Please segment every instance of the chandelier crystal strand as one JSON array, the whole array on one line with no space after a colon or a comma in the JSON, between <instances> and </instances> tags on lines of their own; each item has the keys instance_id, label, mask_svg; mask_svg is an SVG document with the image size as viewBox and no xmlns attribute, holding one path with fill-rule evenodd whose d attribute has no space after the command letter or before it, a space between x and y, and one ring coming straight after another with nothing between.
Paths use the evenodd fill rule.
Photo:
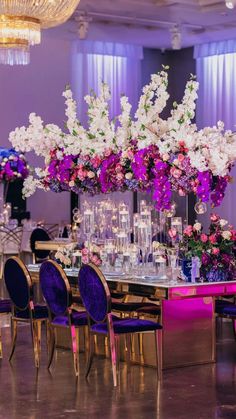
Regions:
<instances>
[{"instance_id":1,"label":"chandelier crystal strand","mask_svg":"<svg viewBox=\"0 0 236 419\"><path fill-rule=\"evenodd\" d=\"M0 3L0 64L7 64L11 65L20 64L24 65L29 63L29 47L35 45L40 44L41 40L41 29L54 27L63 23L72 15L81 0L1 0Z\"/></svg>"}]
</instances>

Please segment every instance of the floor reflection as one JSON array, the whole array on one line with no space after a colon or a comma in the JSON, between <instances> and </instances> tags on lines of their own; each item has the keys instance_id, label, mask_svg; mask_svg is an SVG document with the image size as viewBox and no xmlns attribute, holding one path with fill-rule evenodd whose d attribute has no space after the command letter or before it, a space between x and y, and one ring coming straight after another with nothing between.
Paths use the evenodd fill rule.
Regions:
<instances>
[{"instance_id":1,"label":"floor reflection","mask_svg":"<svg viewBox=\"0 0 236 419\"><path fill-rule=\"evenodd\" d=\"M136 419L145 418L175 419L236 418L236 343L233 338L231 325L227 323L223 325L223 334L217 344L217 364L206 365L169 370L165 371L162 384L157 386L156 369L133 366L128 370L126 364L121 362L120 384L117 390L113 388L111 370L109 360L96 356L88 381L84 379L85 357L81 353L80 362L80 375L77 381L74 376L71 351L58 350L56 359L50 374L46 368L46 357L45 342L43 341L41 368L37 376L34 366L30 332L27 327L20 327L14 361L10 365L7 359L10 348L10 330L7 326L2 329L4 358L0 365L0 419L9 419L73 418L77 417L82 418Z\"/></svg>"}]
</instances>

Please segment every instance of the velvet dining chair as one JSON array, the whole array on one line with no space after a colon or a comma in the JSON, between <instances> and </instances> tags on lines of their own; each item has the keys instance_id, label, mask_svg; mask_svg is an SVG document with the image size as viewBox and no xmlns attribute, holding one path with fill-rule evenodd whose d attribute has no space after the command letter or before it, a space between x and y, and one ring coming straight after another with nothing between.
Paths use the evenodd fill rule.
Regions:
<instances>
[{"instance_id":1,"label":"velvet dining chair","mask_svg":"<svg viewBox=\"0 0 236 419\"><path fill-rule=\"evenodd\" d=\"M73 304L71 288L67 278L61 266L54 261L48 260L41 265L40 272L40 283L42 292L48 307L49 313L50 337L50 352L48 366L50 369L54 355L56 343L56 328L67 328L70 330L71 338L71 342L75 374L78 376L79 346L79 328L88 326L86 310L81 311L81 309L75 310L76 305Z\"/></svg>"},{"instance_id":2,"label":"velvet dining chair","mask_svg":"<svg viewBox=\"0 0 236 419\"><path fill-rule=\"evenodd\" d=\"M39 241L50 241L50 237L48 232L43 228L41 227L36 227L32 232L30 238L30 245L33 256L33 262L36 263L40 263L45 260L49 258L50 252L50 250L40 250L36 249L36 242Z\"/></svg>"},{"instance_id":3,"label":"velvet dining chair","mask_svg":"<svg viewBox=\"0 0 236 419\"><path fill-rule=\"evenodd\" d=\"M215 312L217 316L218 319L226 318L232 320L232 324L233 332L235 340L236 340L236 303L234 302L229 301L225 299L220 299L215 301Z\"/></svg>"},{"instance_id":4,"label":"velvet dining chair","mask_svg":"<svg viewBox=\"0 0 236 419\"><path fill-rule=\"evenodd\" d=\"M159 323L148 320L129 318L117 318L112 315L112 310L111 295L105 278L101 271L94 264L89 264L81 267L79 272L78 283L81 297L88 314L89 324L89 352L86 373L87 378L91 368L93 357L94 335L99 334L108 337L111 355L112 370L114 386L117 386L118 369L119 361L119 337L122 335L129 336L134 333L141 333L153 331L155 335L158 379L161 379L162 367L162 327Z\"/></svg>"},{"instance_id":5,"label":"velvet dining chair","mask_svg":"<svg viewBox=\"0 0 236 419\"><path fill-rule=\"evenodd\" d=\"M4 277L6 286L12 305L12 315L11 319L12 329L12 347L9 359L10 362L15 350L17 335L17 327L19 322L27 323L30 325L32 337L35 363L36 368L39 368L40 363L41 343L41 328L42 322L46 322L47 326L48 316L48 311L46 305L36 304L34 300L33 289L33 282L25 264L17 257L11 257L6 262L4 268Z\"/></svg>"}]
</instances>

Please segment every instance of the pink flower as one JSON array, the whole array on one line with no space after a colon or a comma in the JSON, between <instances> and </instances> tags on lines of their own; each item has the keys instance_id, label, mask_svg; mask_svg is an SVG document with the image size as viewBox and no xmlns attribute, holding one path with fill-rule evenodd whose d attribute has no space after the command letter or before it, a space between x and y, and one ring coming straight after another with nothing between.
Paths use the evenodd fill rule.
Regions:
<instances>
[{"instance_id":1,"label":"pink flower","mask_svg":"<svg viewBox=\"0 0 236 419\"><path fill-rule=\"evenodd\" d=\"M116 178L118 181L122 181L124 178L124 177L123 173L117 173Z\"/></svg>"},{"instance_id":2,"label":"pink flower","mask_svg":"<svg viewBox=\"0 0 236 419\"><path fill-rule=\"evenodd\" d=\"M215 234L213 234L209 236L209 240L211 243L212 244L216 244L217 242L217 238Z\"/></svg>"},{"instance_id":3,"label":"pink flower","mask_svg":"<svg viewBox=\"0 0 236 419\"><path fill-rule=\"evenodd\" d=\"M178 157L178 159L181 163L185 158L183 154L179 154Z\"/></svg>"},{"instance_id":4,"label":"pink flower","mask_svg":"<svg viewBox=\"0 0 236 419\"><path fill-rule=\"evenodd\" d=\"M105 150L104 155L105 157L109 157L112 152L112 150L108 148L108 149Z\"/></svg>"},{"instance_id":5,"label":"pink flower","mask_svg":"<svg viewBox=\"0 0 236 419\"><path fill-rule=\"evenodd\" d=\"M89 259L88 256L82 256L82 263L84 264L88 264L89 263Z\"/></svg>"},{"instance_id":6,"label":"pink flower","mask_svg":"<svg viewBox=\"0 0 236 419\"><path fill-rule=\"evenodd\" d=\"M77 172L78 179L79 178L82 182L84 180L87 173L87 172L82 169L79 169Z\"/></svg>"},{"instance_id":7,"label":"pink flower","mask_svg":"<svg viewBox=\"0 0 236 419\"><path fill-rule=\"evenodd\" d=\"M101 163L101 159L97 156L96 156L92 158L91 161L92 166L96 169L97 168L98 168Z\"/></svg>"},{"instance_id":8,"label":"pink flower","mask_svg":"<svg viewBox=\"0 0 236 419\"><path fill-rule=\"evenodd\" d=\"M88 256L89 252L90 251L86 248L84 248L81 250L82 256Z\"/></svg>"},{"instance_id":9,"label":"pink flower","mask_svg":"<svg viewBox=\"0 0 236 419\"><path fill-rule=\"evenodd\" d=\"M236 241L236 230L232 229L231 232L231 236L232 234L231 240Z\"/></svg>"},{"instance_id":10,"label":"pink flower","mask_svg":"<svg viewBox=\"0 0 236 419\"><path fill-rule=\"evenodd\" d=\"M214 255L218 255L220 252L219 248L214 247L213 249L212 247L212 252Z\"/></svg>"},{"instance_id":11,"label":"pink flower","mask_svg":"<svg viewBox=\"0 0 236 419\"><path fill-rule=\"evenodd\" d=\"M134 155L133 151L130 149L128 151L127 149L127 154L128 158L132 160Z\"/></svg>"},{"instance_id":12,"label":"pink flower","mask_svg":"<svg viewBox=\"0 0 236 419\"><path fill-rule=\"evenodd\" d=\"M211 221L214 222L218 221L220 219L219 215L218 215L214 213L213 212L210 216Z\"/></svg>"},{"instance_id":13,"label":"pink flower","mask_svg":"<svg viewBox=\"0 0 236 419\"><path fill-rule=\"evenodd\" d=\"M193 229L194 228L190 225L188 225L184 230L184 234L189 237L191 237Z\"/></svg>"},{"instance_id":14,"label":"pink flower","mask_svg":"<svg viewBox=\"0 0 236 419\"><path fill-rule=\"evenodd\" d=\"M208 240L208 236L207 235L203 233L204 234L201 234L200 238L203 243L206 243Z\"/></svg>"},{"instance_id":15,"label":"pink flower","mask_svg":"<svg viewBox=\"0 0 236 419\"><path fill-rule=\"evenodd\" d=\"M99 259L97 255L93 255L90 257L90 261L97 266L99 266L101 264L101 260Z\"/></svg>"},{"instance_id":16,"label":"pink flower","mask_svg":"<svg viewBox=\"0 0 236 419\"><path fill-rule=\"evenodd\" d=\"M169 229L168 233L170 237L170 238L175 239L177 235L177 230L174 228L170 229Z\"/></svg>"},{"instance_id":17,"label":"pink flower","mask_svg":"<svg viewBox=\"0 0 236 419\"><path fill-rule=\"evenodd\" d=\"M186 196L186 195L185 191L181 188L179 188L178 191L179 196Z\"/></svg>"},{"instance_id":18,"label":"pink flower","mask_svg":"<svg viewBox=\"0 0 236 419\"><path fill-rule=\"evenodd\" d=\"M182 173L182 172L181 170L174 167L172 167L170 171L171 175L175 178L177 179L180 178L180 177Z\"/></svg>"}]
</instances>

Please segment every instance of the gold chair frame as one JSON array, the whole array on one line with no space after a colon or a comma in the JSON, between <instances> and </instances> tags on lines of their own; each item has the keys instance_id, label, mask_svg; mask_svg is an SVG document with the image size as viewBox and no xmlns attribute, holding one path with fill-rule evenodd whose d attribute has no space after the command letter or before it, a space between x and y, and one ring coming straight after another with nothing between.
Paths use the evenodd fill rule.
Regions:
<instances>
[{"instance_id":1,"label":"gold chair frame","mask_svg":"<svg viewBox=\"0 0 236 419\"><path fill-rule=\"evenodd\" d=\"M56 335L55 328L65 328L70 329L71 341L71 346L73 358L74 369L76 377L78 376L79 372L79 341L80 343L79 334L79 329L84 327L85 335L86 337L87 335L88 326L76 326L72 324L72 319L71 317L72 313L72 309L76 310L77 306L76 304L69 305L70 301L72 301L72 291L67 276L62 268L59 264L52 260L49 260L45 262L52 264L59 272L65 283L67 292L68 312L66 313L68 317L68 325L53 325L53 321L51 313L49 306L48 305L49 317L49 355L48 364L47 368L50 369L54 356L56 345Z\"/></svg>"},{"instance_id":2,"label":"gold chair frame","mask_svg":"<svg viewBox=\"0 0 236 419\"><path fill-rule=\"evenodd\" d=\"M19 322L24 323L30 323L31 332L33 347L35 367L38 369L40 365L41 345L41 328L42 322L46 322L46 326L47 344L48 346L48 318L44 318L38 319L34 318L34 304L32 296L33 282L28 270L23 262L17 257L14 256L10 258L16 261L23 271L28 284L29 296L29 301L25 309L29 309L29 318L27 319L16 316L16 309L23 312L23 309L18 307L13 303L12 306L11 327L12 333L12 345L9 360L10 362L15 351L17 336L17 326Z\"/></svg>"},{"instance_id":3,"label":"gold chair frame","mask_svg":"<svg viewBox=\"0 0 236 419\"><path fill-rule=\"evenodd\" d=\"M95 323L102 323L107 322L108 338L112 367L113 383L115 388L118 384L120 353L119 349L120 347L120 335L124 335L127 337L126 342L126 359L129 366L130 362L131 340L131 333L115 334L114 331L112 315L111 310L111 297L109 288L106 280L102 272L93 264L91 263L87 265L94 269L101 281L103 285L105 292L107 300L107 313L104 319L100 322ZM157 377L160 382L162 378L162 330L160 329L154 331L155 337L156 354L157 362L156 366L157 368ZM92 365L94 353L94 336L101 334L91 330L91 326L93 319L88 315L89 332L88 345L89 350L87 363L86 372L85 376L88 377ZM139 332L142 333L151 333L149 332Z\"/></svg>"}]
</instances>

